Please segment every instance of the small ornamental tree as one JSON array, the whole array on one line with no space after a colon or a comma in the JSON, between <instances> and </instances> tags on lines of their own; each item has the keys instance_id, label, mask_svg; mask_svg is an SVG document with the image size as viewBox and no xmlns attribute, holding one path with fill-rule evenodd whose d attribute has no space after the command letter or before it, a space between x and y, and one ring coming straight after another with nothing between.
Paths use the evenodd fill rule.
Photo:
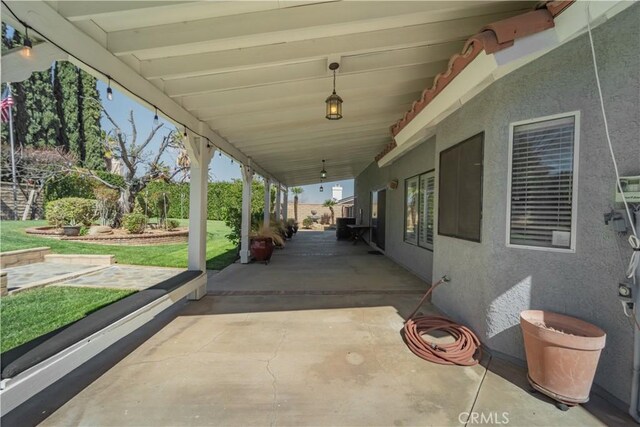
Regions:
<instances>
[{"instance_id":1,"label":"small ornamental tree","mask_svg":"<svg viewBox=\"0 0 640 427\"><path fill-rule=\"evenodd\" d=\"M324 207L328 207L331 213L331 225L335 224L334 223L335 218L334 205L335 207L337 203L335 200L331 199L327 199L324 203L323 205Z\"/></svg>"},{"instance_id":2,"label":"small ornamental tree","mask_svg":"<svg viewBox=\"0 0 640 427\"><path fill-rule=\"evenodd\" d=\"M304 190L300 187L293 187L291 190L292 194L294 194L294 218L297 223L298 221L298 211L299 195L303 193Z\"/></svg>"}]
</instances>

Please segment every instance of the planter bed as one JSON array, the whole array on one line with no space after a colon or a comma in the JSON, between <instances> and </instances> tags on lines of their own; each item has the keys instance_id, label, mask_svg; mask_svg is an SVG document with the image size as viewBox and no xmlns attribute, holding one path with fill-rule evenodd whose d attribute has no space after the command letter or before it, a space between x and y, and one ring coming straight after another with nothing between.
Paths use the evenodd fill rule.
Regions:
<instances>
[{"instance_id":1,"label":"planter bed","mask_svg":"<svg viewBox=\"0 0 640 427\"><path fill-rule=\"evenodd\" d=\"M45 237L50 237L65 241L70 241L88 243L111 245L128 245L132 246L141 245L173 244L186 243L188 239L188 229L184 228L173 231L165 231L155 230L141 234L129 234L124 231L116 229L112 234L76 236L64 236L62 230L51 226L29 228L25 230L27 234L39 235Z\"/></svg>"}]
</instances>

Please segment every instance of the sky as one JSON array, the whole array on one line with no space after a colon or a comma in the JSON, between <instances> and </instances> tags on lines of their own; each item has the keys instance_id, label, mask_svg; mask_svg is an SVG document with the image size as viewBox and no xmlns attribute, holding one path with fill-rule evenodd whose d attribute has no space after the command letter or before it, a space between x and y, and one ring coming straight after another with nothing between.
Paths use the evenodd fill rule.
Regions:
<instances>
[{"instance_id":1,"label":"sky","mask_svg":"<svg viewBox=\"0 0 640 427\"><path fill-rule=\"evenodd\" d=\"M153 125L154 111L149 109L113 88L113 98L110 102L106 97L107 83L98 80L98 89L104 107L125 134L130 135L131 129L128 121L129 111L133 111L140 142L148 135ZM320 183L311 185L302 186L303 192L299 197L300 203L321 203L330 198L332 194L331 189L336 184L343 186L343 198L354 194L354 181L350 180L330 181L323 183L324 192L319 191ZM228 181L234 179L241 179L240 165L223 154L216 153L210 166L210 181ZM149 147L150 152L158 149L162 138L175 128L171 123L159 116L160 122L165 124L156 135ZM167 151L162 160L170 166L175 166L177 152ZM103 115L101 124L104 130L109 131L114 127Z\"/></svg>"}]
</instances>

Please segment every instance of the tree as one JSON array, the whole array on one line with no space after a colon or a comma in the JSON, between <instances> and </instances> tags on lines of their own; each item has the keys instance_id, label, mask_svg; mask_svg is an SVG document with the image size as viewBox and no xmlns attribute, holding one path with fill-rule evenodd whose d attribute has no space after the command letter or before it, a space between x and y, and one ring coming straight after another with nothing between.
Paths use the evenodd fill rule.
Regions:
<instances>
[{"instance_id":1,"label":"tree","mask_svg":"<svg viewBox=\"0 0 640 427\"><path fill-rule=\"evenodd\" d=\"M20 184L26 184L29 186L20 185L19 188L23 193L26 200L29 196L25 193L29 189L33 189L35 194L33 200L37 200L47 184L51 181L62 176L72 170L76 161L75 157L70 153L62 149L51 147L39 148L27 146L18 148L15 155L16 167L16 175L17 179ZM11 167L10 150L4 145L0 151L1 155L1 168L3 181L9 180L11 172Z\"/></svg>"},{"instance_id":2,"label":"tree","mask_svg":"<svg viewBox=\"0 0 640 427\"><path fill-rule=\"evenodd\" d=\"M61 124L61 130L59 144L71 151L78 159L80 165L94 170L105 170L104 151L102 144L100 120L101 115L100 100L96 85L96 78L69 62L61 61L56 63L55 68L54 90L58 114Z\"/></svg>"},{"instance_id":3,"label":"tree","mask_svg":"<svg viewBox=\"0 0 640 427\"><path fill-rule=\"evenodd\" d=\"M113 162L121 163L122 167L121 174L125 182L121 187L105 182L90 170L85 170L86 174L100 181L106 186L120 191L119 212L116 222L117 225L122 215L133 212L136 197L151 182L157 180L171 181L180 173L188 169L189 162L184 160L186 152L182 135L175 129L162 137L160 146L152 157L147 148L164 124L159 124L153 127L143 141L139 144L138 133L132 109L129 115L130 134L125 134L121 128L106 110L102 107L102 112L114 128L106 133L102 142L105 152L105 156ZM169 148L179 151L180 162L172 169L161 161L162 156ZM147 169L140 171L143 166Z\"/></svg>"},{"instance_id":4,"label":"tree","mask_svg":"<svg viewBox=\"0 0 640 427\"><path fill-rule=\"evenodd\" d=\"M304 190L300 187L295 187L291 188L291 193L294 194L294 218L297 223L298 221L298 209L299 195L303 193Z\"/></svg>"},{"instance_id":5,"label":"tree","mask_svg":"<svg viewBox=\"0 0 640 427\"><path fill-rule=\"evenodd\" d=\"M328 207L331 213L331 223L333 226L335 217L334 207L338 203L334 200L332 199L328 199L324 202L323 206L326 207Z\"/></svg>"},{"instance_id":6,"label":"tree","mask_svg":"<svg viewBox=\"0 0 640 427\"><path fill-rule=\"evenodd\" d=\"M25 139L25 144L38 147L53 147L58 145L60 130L60 122L53 93L52 76L52 68L47 69L49 70L32 73L31 77L23 83L25 108L29 119Z\"/></svg>"}]
</instances>

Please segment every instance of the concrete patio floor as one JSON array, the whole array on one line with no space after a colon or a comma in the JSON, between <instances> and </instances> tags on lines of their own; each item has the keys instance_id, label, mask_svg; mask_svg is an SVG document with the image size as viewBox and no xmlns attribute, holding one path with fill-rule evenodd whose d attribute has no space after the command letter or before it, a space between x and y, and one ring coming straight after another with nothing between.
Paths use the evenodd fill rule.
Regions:
<instances>
[{"instance_id":1,"label":"concrete patio floor","mask_svg":"<svg viewBox=\"0 0 640 427\"><path fill-rule=\"evenodd\" d=\"M368 246L336 241L332 232L299 232L284 250L277 251L270 265L233 265L209 279L210 295L197 302L188 303L166 325L47 418L42 425L134 425L138 426L223 425L254 426L273 425L409 426L418 425L463 425L468 412L484 414L504 423L503 412L510 425L630 425L630 419L595 396L588 405L561 412L543 396L529 394L524 369L495 358L485 357L484 366L460 367L433 365L413 355L405 346L400 335L402 320L414 307L428 285L383 256L370 255ZM434 310L426 305L422 312Z\"/></svg>"}]
</instances>

